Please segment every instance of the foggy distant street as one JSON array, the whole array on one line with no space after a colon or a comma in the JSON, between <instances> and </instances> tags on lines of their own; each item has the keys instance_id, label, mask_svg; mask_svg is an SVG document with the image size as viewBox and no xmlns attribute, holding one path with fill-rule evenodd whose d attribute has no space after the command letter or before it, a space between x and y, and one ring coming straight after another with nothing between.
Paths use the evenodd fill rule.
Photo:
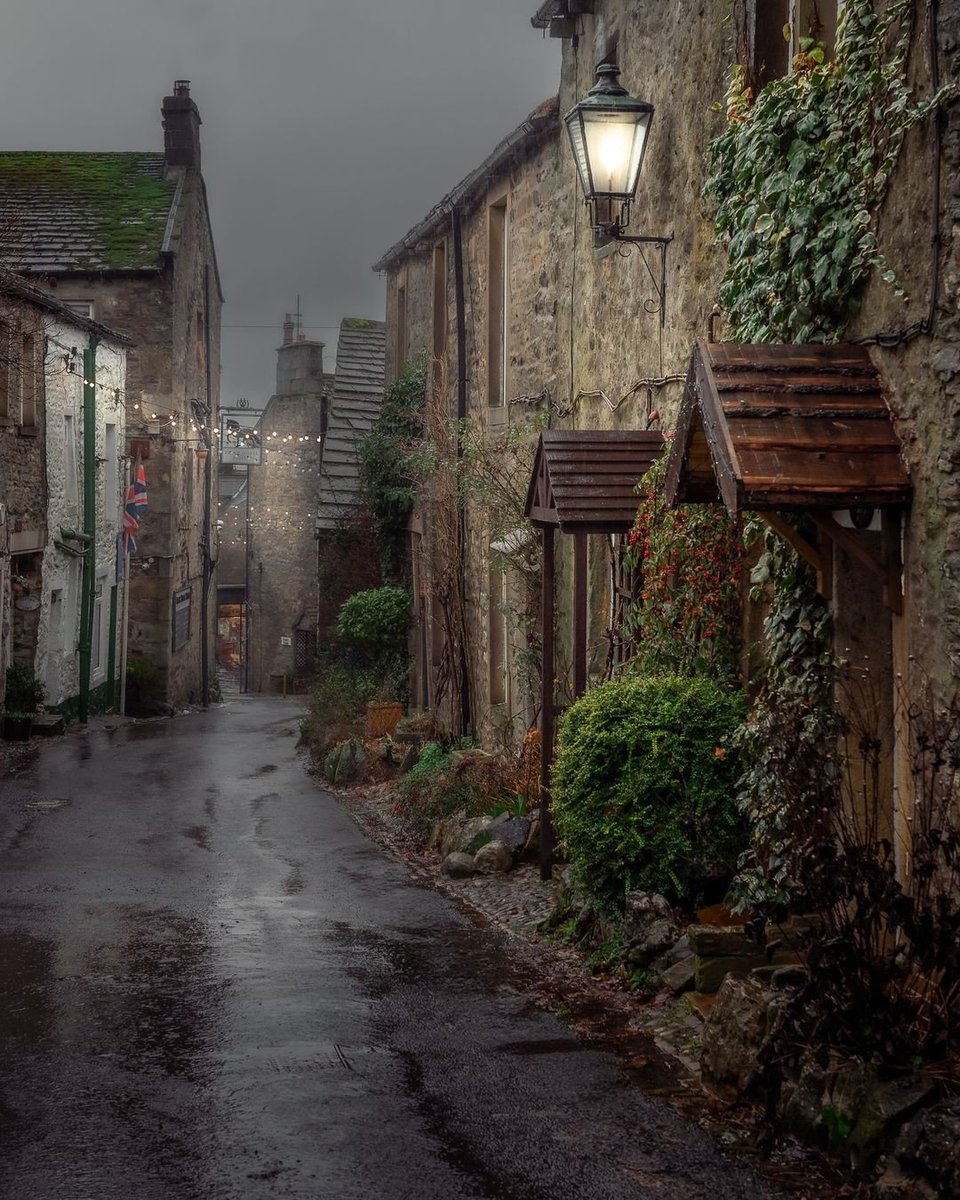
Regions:
<instances>
[{"instance_id":1,"label":"foggy distant street","mask_svg":"<svg viewBox=\"0 0 960 1200\"><path fill-rule=\"evenodd\" d=\"M102 727L40 745L27 772L0 780L0 1195L6 1200L158 1200L289 1197L380 1200L649 1197L758 1200L775 1194L740 1165L723 1159L703 1133L628 1083L614 1057L583 1046L558 1019L535 1008L525 994L529 967L512 963L500 935L473 926L442 896L421 886L359 832L332 797L315 789L296 754L299 705L278 698L234 699L221 708L168 720Z\"/></svg>"}]
</instances>

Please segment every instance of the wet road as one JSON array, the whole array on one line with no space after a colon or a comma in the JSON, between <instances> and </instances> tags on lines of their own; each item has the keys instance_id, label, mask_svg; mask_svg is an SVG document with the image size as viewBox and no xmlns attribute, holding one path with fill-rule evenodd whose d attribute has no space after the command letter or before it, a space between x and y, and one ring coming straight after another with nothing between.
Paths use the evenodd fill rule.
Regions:
<instances>
[{"instance_id":1,"label":"wet road","mask_svg":"<svg viewBox=\"0 0 960 1200\"><path fill-rule=\"evenodd\" d=\"M259 1200L276 1197L340 1200L596 1200L662 1197L677 1200L771 1197L775 1194L740 1165L722 1159L704 1134L628 1083L613 1057L581 1045L560 1021L529 1002L525 969L506 960L500 936L472 926L441 896L412 882L402 866L386 858L304 774L295 750L299 710L293 700L239 699L202 715L80 733L43 746L27 773L0 780L0 1197L7 1200Z\"/></svg>"}]
</instances>

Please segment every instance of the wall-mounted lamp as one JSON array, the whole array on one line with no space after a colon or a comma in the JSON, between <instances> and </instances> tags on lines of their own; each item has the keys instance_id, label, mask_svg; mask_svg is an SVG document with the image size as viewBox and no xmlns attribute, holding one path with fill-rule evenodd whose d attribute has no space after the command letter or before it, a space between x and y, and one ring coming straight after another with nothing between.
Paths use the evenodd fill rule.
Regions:
<instances>
[{"instance_id":1,"label":"wall-mounted lamp","mask_svg":"<svg viewBox=\"0 0 960 1200\"><path fill-rule=\"evenodd\" d=\"M647 263L658 296L661 326L665 316L665 253L672 236L625 235L622 230L629 224L631 205L634 199L654 109L652 104L631 96L619 82L619 68L608 62L597 67L597 81L585 97L568 112L564 118L585 199L591 210L593 228L598 238L608 238L627 245L653 245L661 250L659 280Z\"/></svg>"}]
</instances>

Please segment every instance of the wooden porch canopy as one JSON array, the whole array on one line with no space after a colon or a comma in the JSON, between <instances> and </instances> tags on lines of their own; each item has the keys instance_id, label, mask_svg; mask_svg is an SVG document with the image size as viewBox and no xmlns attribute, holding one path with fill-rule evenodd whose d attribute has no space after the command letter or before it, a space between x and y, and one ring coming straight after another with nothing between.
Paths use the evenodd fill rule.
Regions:
<instances>
[{"instance_id":1,"label":"wooden porch canopy","mask_svg":"<svg viewBox=\"0 0 960 1200\"><path fill-rule=\"evenodd\" d=\"M638 503L635 489L639 479L663 453L664 437L659 431L612 431L546 430L541 433L524 513L532 523L542 526L555 526L565 533L612 533L629 531L634 521Z\"/></svg>"},{"instance_id":2,"label":"wooden porch canopy","mask_svg":"<svg viewBox=\"0 0 960 1200\"><path fill-rule=\"evenodd\" d=\"M541 799L540 876L546 880L552 873L553 836L549 810L551 769L555 719L553 685L555 674L554 630L555 530L574 535L574 694L580 696L586 687L587 611L587 534L626 533L634 523L638 502L635 488L640 478L662 454L665 440L659 431L617 431L545 430L540 435L525 507L525 516L542 530L543 566L541 597L542 671L541 714Z\"/></svg>"},{"instance_id":3,"label":"wooden porch canopy","mask_svg":"<svg viewBox=\"0 0 960 1200\"><path fill-rule=\"evenodd\" d=\"M665 492L668 503L722 501L731 513L755 510L816 567L821 593L831 595L830 554L799 535L793 525L776 514L791 511L807 512L821 534L841 545L884 582L888 607L900 612L899 509L910 501L911 488L878 371L865 348L857 345L738 345L696 342L667 469ZM883 547L879 558L858 530L869 526L873 509L883 509ZM837 521L837 510L850 510L850 520Z\"/></svg>"}]
</instances>

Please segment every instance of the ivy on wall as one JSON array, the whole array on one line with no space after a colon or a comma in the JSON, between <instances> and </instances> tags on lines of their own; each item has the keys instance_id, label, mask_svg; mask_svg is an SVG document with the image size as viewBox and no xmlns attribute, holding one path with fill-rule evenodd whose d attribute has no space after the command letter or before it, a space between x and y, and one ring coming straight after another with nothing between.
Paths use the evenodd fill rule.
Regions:
<instances>
[{"instance_id":1,"label":"ivy on wall","mask_svg":"<svg viewBox=\"0 0 960 1200\"><path fill-rule=\"evenodd\" d=\"M729 683L737 682L739 639L739 582L742 571L743 551L740 526L720 505L686 505L670 510L664 498L666 455L642 477L639 487L641 499L633 529L629 533L626 567L642 572L638 597L624 612L623 632L635 646L630 671L641 674L705 675Z\"/></svg>"},{"instance_id":2,"label":"ivy on wall","mask_svg":"<svg viewBox=\"0 0 960 1200\"><path fill-rule=\"evenodd\" d=\"M914 102L905 72L914 20L912 0L899 0L877 15L870 0L847 0L838 24L835 58L828 61L812 37L803 40L791 73L766 85L754 100L741 67L734 68L727 104L728 129L710 145L707 193L717 197L716 228L727 244L728 264L720 293L732 341L830 342L839 339L858 306L863 283L876 267L891 284L896 278L879 251L875 225L906 133L937 101Z\"/></svg>"},{"instance_id":3,"label":"ivy on wall","mask_svg":"<svg viewBox=\"0 0 960 1200\"><path fill-rule=\"evenodd\" d=\"M386 389L379 417L367 437L360 443L359 452L361 483L374 520L384 579L389 582L404 583L408 570L407 525L416 494L416 471L414 465L416 450L423 433L423 412L426 389L426 367L421 363L407 366L402 374Z\"/></svg>"},{"instance_id":4,"label":"ivy on wall","mask_svg":"<svg viewBox=\"0 0 960 1200\"><path fill-rule=\"evenodd\" d=\"M706 192L717 198L716 229L727 247L728 261L720 293L731 340L739 342L827 342L839 340L859 305L864 283L876 268L890 284L897 280L880 253L875 226L907 131L938 101L915 102L905 74L916 6L909 0L896 0L878 14L870 0L846 0L838 27L835 57L829 61L813 37L803 39L791 73L766 85L754 99L740 67L734 69L727 104L728 128L711 144ZM786 900L803 848L789 843L797 828L788 812L823 812L822 798L835 795L838 764L831 750L839 724L833 698L830 610L816 591L812 570L775 535L765 533L763 553L752 575L755 597L769 604L764 626L764 666L753 711L738 735L745 769L739 800L754 830L754 849L739 882L743 903Z\"/></svg>"}]
</instances>

